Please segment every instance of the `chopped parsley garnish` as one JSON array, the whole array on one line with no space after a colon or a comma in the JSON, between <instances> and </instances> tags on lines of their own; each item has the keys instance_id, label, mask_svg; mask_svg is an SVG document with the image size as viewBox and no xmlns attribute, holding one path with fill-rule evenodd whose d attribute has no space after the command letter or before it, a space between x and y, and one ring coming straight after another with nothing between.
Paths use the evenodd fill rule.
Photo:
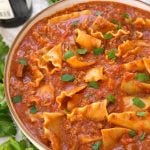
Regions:
<instances>
[{"instance_id":1,"label":"chopped parsley garnish","mask_svg":"<svg viewBox=\"0 0 150 150\"><path fill-rule=\"evenodd\" d=\"M79 21L77 20L73 22L73 26L76 27L78 26Z\"/></svg>"},{"instance_id":2,"label":"chopped parsley garnish","mask_svg":"<svg viewBox=\"0 0 150 150\"><path fill-rule=\"evenodd\" d=\"M24 58L20 58L19 62L21 62L19 63L26 66L27 65L27 61L26 58L22 57Z\"/></svg>"},{"instance_id":3,"label":"chopped parsley garnish","mask_svg":"<svg viewBox=\"0 0 150 150\"><path fill-rule=\"evenodd\" d=\"M111 94L110 94L106 97L108 101L108 102L112 103L116 103L115 102L116 99L114 98L116 97Z\"/></svg>"},{"instance_id":4,"label":"chopped parsley garnish","mask_svg":"<svg viewBox=\"0 0 150 150\"><path fill-rule=\"evenodd\" d=\"M132 137L136 136L136 131L134 130L130 130L129 132L129 136Z\"/></svg>"},{"instance_id":5,"label":"chopped parsley garnish","mask_svg":"<svg viewBox=\"0 0 150 150\"><path fill-rule=\"evenodd\" d=\"M103 143L102 141L103 140L99 141L93 144L92 149L93 150L99 150Z\"/></svg>"},{"instance_id":6,"label":"chopped parsley garnish","mask_svg":"<svg viewBox=\"0 0 150 150\"><path fill-rule=\"evenodd\" d=\"M129 19L130 17L128 13L124 13L123 16L124 18Z\"/></svg>"},{"instance_id":7,"label":"chopped parsley garnish","mask_svg":"<svg viewBox=\"0 0 150 150\"><path fill-rule=\"evenodd\" d=\"M109 54L107 54L109 59L116 60L117 56L116 58L115 51L115 49L112 49L112 50L107 53Z\"/></svg>"},{"instance_id":8,"label":"chopped parsley garnish","mask_svg":"<svg viewBox=\"0 0 150 150\"><path fill-rule=\"evenodd\" d=\"M99 87L99 85L96 81L92 81L88 83L88 87L93 87L91 88L98 89Z\"/></svg>"},{"instance_id":9,"label":"chopped parsley garnish","mask_svg":"<svg viewBox=\"0 0 150 150\"><path fill-rule=\"evenodd\" d=\"M71 74L65 74L61 76L61 80L65 82L71 82L75 80L75 76Z\"/></svg>"},{"instance_id":10,"label":"chopped parsley garnish","mask_svg":"<svg viewBox=\"0 0 150 150\"><path fill-rule=\"evenodd\" d=\"M100 16L102 13L103 12L97 11L95 13L96 16Z\"/></svg>"},{"instance_id":11,"label":"chopped parsley garnish","mask_svg":"<svg viewBox=\"0 0 150 150\"><path fill-rule=\"evenodd\" d=\"M117 21L114 19L113 19L110 21L114 24L117 24Z\"/></svg>"},{"instance_id":12,"label":"chopped parsley garnish","mask_svg":"<svg viewBox=\"0 0 150 150\"><path fill-rule=\"evenodd\" d=\"M65 60L75 55L75 53L71 50L67 50L69 51L65 52L64 57Z\"/></svg>"},{"instance_id":13,"label":"chopped parsley garnish","mask_svg":"<svg viewBox=\"0 0 150 150\"><path fill-rule=\"evenodd\" d=\"M113 37L111 33L106 33L103 35L105 40L106 38L108 40L112 38Z\"/></svg>"},{"instance_id":14,"label":"chopped parsley garnish","mask_svg":"<svg viewBox=\"0 0 150 150\"><path fill-rule=\"evenodd\" d=\"M81 55L85 55L87 53L87 49L77 49L77 53Z\"/></svg>"},{"instance_id":15,"label":"chopped parsley garnish","mask_svg":"<svg viewBox=\"0 0 150 150\"><path fill-rule=\"evenodd\" d=\"M139 112L136 112L136 115L140 117L145 117L147 114L147 112L141 112L143 111Z\"/></svg>"},{"instance_id":16,"label":"chopped parsley garnish","mask_svg":"<svg viewBox=\"0 0 150 150\"><path fill-rule=\"evenodd\" d=\"M139 140L142 141L144 140L146 136L146 132L144 132L139 136Z\"/></svg>"},{"instance_id":17,"label":"chopped parsley garnish","mask_svg":"<svg viewBox=\"0 0 150 150\"><path fill-rule=\"evenodd\" d=\"M118 24L117 22L117 26L116 29L118 30L122 28L122 25L120 21Z\"/></svg>"},{"instance_id":18,"label":"chopped parsley garnish","mask_svg":"<svg viewBox=\"0 0 150 150\"><path fill-rule=\"evenodd\" d=\"M13 103L20 103L22 100L22 96L18 95L16 97L15 95L12 99Z\"/></svg>"},{"instance_id":19,"label":"chopped parsley garnish","mask_svg":"<svg viewBox=\"0 0 150 150\"><path fill-rule=\"evenodd\" d=\"M138 73L135 75L135 79L141 82L145 82L150 81L150 75L149 75L145 73Z\"/></svg>"},{"instance_id":20,"label":"chopped parsley garnish","mask_svg":"<svg viewBox=\"0 0 150 150\"><path fill-rule=\"evenodd\" d=\"M32 105L30 108L30 113L35 114L37 111L38 113L38 111L35 105Z\"/></svg>"},{"instance_id":21,"label":"chopped parsley garnish","mask_svg":"<svg viewBox=\"0 0 150 150\"><path fill-rule=\"evenodd\" d=\"M94 54L97 55L103 54L105 49L103 48L95 48L93 51Z\"/></svg>"},{"instance_id":22,"label":"chopped parsley garnish","mask_svg":"<svg viewBox=\"0 0 150 150\"><path fill-rule=\"evenodd\" d=\"M139 98L138 97L134 97L132 100L133 104L138 107L140 108L144 108L145 107L145 103Z\"/></svg>"}]
</instances>

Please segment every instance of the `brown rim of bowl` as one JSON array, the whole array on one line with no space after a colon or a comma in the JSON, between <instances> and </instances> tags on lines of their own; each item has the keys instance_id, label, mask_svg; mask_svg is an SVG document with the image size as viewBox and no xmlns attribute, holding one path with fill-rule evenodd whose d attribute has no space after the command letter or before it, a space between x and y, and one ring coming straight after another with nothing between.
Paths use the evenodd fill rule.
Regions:
<instances>
[{"instance_id":1,"label":"brown rim of bowl","mask_svg":"<svg viewBox=\"0 0 150 150\"><path fill-rule=\"evenodd\" d=\"M54 7L59 4L60 5L64 3L71 2L71 0L62 0L58 2L53 4L41 11L33 17L27 21L27 22L21 30L17 35L8 53L7 59L6 61L5 68L4 83L5 95L7 99L7 103L12 116L16 123L23 133L38 149L43 150L48 150L49 148L45 145L42 143L31 134L24 125L18 115L13 106L9 92L9 86L10 72L9 72L11 64L11 61L13 57L13 55L16 50L15 48L16 42L21 35L21 40L20 41L22 41L24 37L27 33L30 30L28 29L27 31L22 37L23 32L22 34L22 32L39 16L43 13ZM107 2L114 2L123 4L138 8L145 10L145 8L141 8L145 6L146 8L147 6L147 12L150 5L147 4L139 0L135 0L131 1L127 0L120 2L122 1L112 0L84 0L81 2L79 2L79 0L76 1L78 1L76 4L82 3L87 3L92 1L94 2L98 1ZM72 7L74 4L73 4L68 7L66 6L65 8L57 10L52 13L51 14L44 17L42 19L49 16L49 17L56 13L65 9L66 8ZM142 6L138 7L132 4L132 3L136 3L140 5ZM34 23L34 24L39 21L39 20ZM19 44L21 42L17 43ZM18 47L17 45L16 47Z\"/></svg>"}]
</instances>

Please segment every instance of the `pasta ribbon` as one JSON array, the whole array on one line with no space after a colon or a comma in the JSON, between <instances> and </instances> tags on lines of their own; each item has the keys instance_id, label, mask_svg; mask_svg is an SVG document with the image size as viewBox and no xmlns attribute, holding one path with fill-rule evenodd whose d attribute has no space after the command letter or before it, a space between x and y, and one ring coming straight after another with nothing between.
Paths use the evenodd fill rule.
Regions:
<instances>
[{"instance_id":1,"label":"pasta ribbon","mask_svg":"<svg viewBox=\"0 0 150 150\"><path fill-rule=\"evenodd\" d=\"M146 110L150 108L150 97L140 97L140 101L141 99L144 103L145 105L146 106L142 108L136 107L138 106L133 105L133 101L132 101L134 97L130 96L125 96L127 97L123 97L123 104L124 102L123 110L126 111L137 111Z\"/></svg>"},{"instance_id":2,"label":"pasta ribbon","mask_svg":"<svg viewBox=\"0 0 150 150\"><path fill-rule=\"evenodd\" d=\"M115 147L118 142L118 141L122 136L124 134L129 132L130 130L125 128L117 127L115 128L103 129L101 130L102 134L102 135L104 150L109 150Z\"/></svg>"},{"instance_id":3,"label":"pasta ribbon","mask_svg":"<svg viewBox=\"0 0 150 150\"><path fill-rule=\"evenodd\" d=\"M149 28L150 26L150 19L145 18L147 19L141 18L136 18L136 20L132 23L135 25L137 26L135 27L143 28L141 27L145 27Z\"/></svg>"},{"instance_id":4,"label":"pasta ribbon","mask_svg":"<svg viewBox=\"0 0 150 150\"><path fill-rule=\"evenodd\" d=\"M100 80L104 80L105 78L103 74L103 67L97 67L93 68L87 71L87 72L84 78L85 82L96 81Z\"/></svg>"},{"instance_id":5,"label":"pasta ribbon","mask_svg":"<svg viewBox=\"0 0 150 150\"><path fill-rule=\"evenodd\" d=\"M56 101L58 104L58 108L59 108L63 107L63 103L67 102L66 101L65 97L66 98L67 97L71 98L71 97L85 88L86 88L87 85L81 85L83 86L76 87L70 90L66 91L62 91L60 95L56 97Z\"/></svg>"},{"instance_id":6,"label":"pasta ribbon","mask_svg":"<svg viewBox=\"0 0 150 150\"><path fill-rule=\"evenodd\" d=\"M148 112L147 115L144 117L138 117L136 114L136 112L128 111L129 112L117 113L112 113L109 115L108 116L108 122L109 122L118 126L120 126L131 129L139 131L142 130L148 131L149 133L150 129L150 115Z\"/></svg>"},{"instance_id":7,"label":"pasta ribbon","mask_svg":"<svg viewBox=\"0 0 150 150\"><path fill-rule=\"evenodd\" d=\"M94 64L96 62L94 61L90 61L88 62L84 61L80 61L78 57L76 56L74 56L70 58L65 61L73 68L80 68L89 66Z\"/></svg>"},{"instance_id":8,"label":"pasta ribbon","mask_svg":"<svg viewBox=\"0 0 150 150\"><path fill-rule=\"evenodd\" d=\"M51 140L52 149L57 150L61 150L62 148L62 139L61 141L62 135L62 123L64 115L64 114L56 112L54 113L49 113L45 112L43 113L44 121L43 127L44 131L44 134L45 138L49 139L50 142Z\"/></svg>"},{"instance_id":9,"label":"pasta ribbon","mask_svg":"<svg viewBox=\"0 0 150 150\"><path fill-rule=\"evenodd\" d=\"M74 121L79 120L85 118L96 121L101 121L105 120L105 119L108 114L106 107L107 105L107 100L105 100L101 102L95 102L91 104L87 105L83 107L78 108L74 108L71 113L72 114L67 114L67 119L71 120L69 121Z\"/></svg>"},{"instance_id":10,"label":"pasta ribbon","mask_svg":"<svg viewBox=\"0 0 150 150\"><path fill-rule=\"evenodd\" d=\"M150 47L150 44L148 40L134 40L130 41L128 40L124 42L118 46L118 53L117 51L116 56L120 57L124 57L128 55L129 54L136 54L144 48L142 47Z\"/></svg>"},{"instance_id":11,"label":"pasta ribbon","mask_svg":"<svg viewBox=\"0 0 150 150\"><path fill-rule=\"evenodd\" d=\"M76 41L80 46L89 50L92 50L94 48L99 48L101 45L101 40L98 39L87 34L83 31L79 30L81 29L77 29L75 30L76 36L77 34L75 41L76 39Z\"/></svg>"},{"instance_id":12,"label":"pasta ribbon","mask_svg":"<svg viewBox=\"0 0 150 150\"><path fill-rule=\"evenodd\" d=\"M84 11L74 12L69 14L65 14L60 16L57 16L50 19L48 21L49 24L55 24L60 22L67 21L67 20L77 18L84 15L88 15L92 12L89 10L82 10Z\"/></svg>"},{"instance_id":13,"label":"pasta ribbon","mask_svg":"<svg viewBox=\"0 0 150 150\"><path fill-rule=\"evenodd\" d=\"M136 80L132 79L128 79L128 80L123 77L123 79L121 83L121 90L129 94L137 94L141 92L145 93L149 93L150 91L150 84L142 82L140 82Z\"/></svg>"}]
</instances>

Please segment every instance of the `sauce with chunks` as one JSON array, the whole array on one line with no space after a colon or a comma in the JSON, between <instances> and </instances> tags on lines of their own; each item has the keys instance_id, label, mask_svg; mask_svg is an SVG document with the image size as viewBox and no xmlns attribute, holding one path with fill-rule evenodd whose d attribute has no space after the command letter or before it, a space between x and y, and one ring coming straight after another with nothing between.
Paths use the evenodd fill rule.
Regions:
<instances>
[{"instance_id":1,"label":"sauce with chunks","mask_svg":"<svg viewBox=\"0 0 150 150\"><path fill-rule=\"evenodd\" d=\"M35 24L25 36L14 54L10 72L10 85L9 89L15 109L26 128L40 141L46 145L49 149L58 150L125 150L149 150L148 145L150 145L150 78L150 13L139 9L118 3L108 2L91 2L77 5L73 7L57 13L49 18L45 18Z\"/></svg>"}]
</instances>

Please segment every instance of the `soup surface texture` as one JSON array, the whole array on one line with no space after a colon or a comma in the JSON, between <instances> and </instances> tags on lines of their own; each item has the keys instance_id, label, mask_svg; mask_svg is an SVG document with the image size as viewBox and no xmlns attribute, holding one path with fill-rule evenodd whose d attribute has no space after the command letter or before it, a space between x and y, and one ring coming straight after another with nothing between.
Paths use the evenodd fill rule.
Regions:
<instances>
[{"instance_id":1,"label":"soup surface texture","mask_svg":"<svg viewBox=\"0 0 150 150\"><path fill-rule=\"evenodd\" d=\"M21 120L30 133L50 149L57 150L149 150L150 140L150 45L150 13L133 7L117 3L109 2L90 2L77 5L37 22L30 30L19 45L14 54L10 70L10 84L9 88L11 97L16 111Z\"/></svg>"}]
</instances>

